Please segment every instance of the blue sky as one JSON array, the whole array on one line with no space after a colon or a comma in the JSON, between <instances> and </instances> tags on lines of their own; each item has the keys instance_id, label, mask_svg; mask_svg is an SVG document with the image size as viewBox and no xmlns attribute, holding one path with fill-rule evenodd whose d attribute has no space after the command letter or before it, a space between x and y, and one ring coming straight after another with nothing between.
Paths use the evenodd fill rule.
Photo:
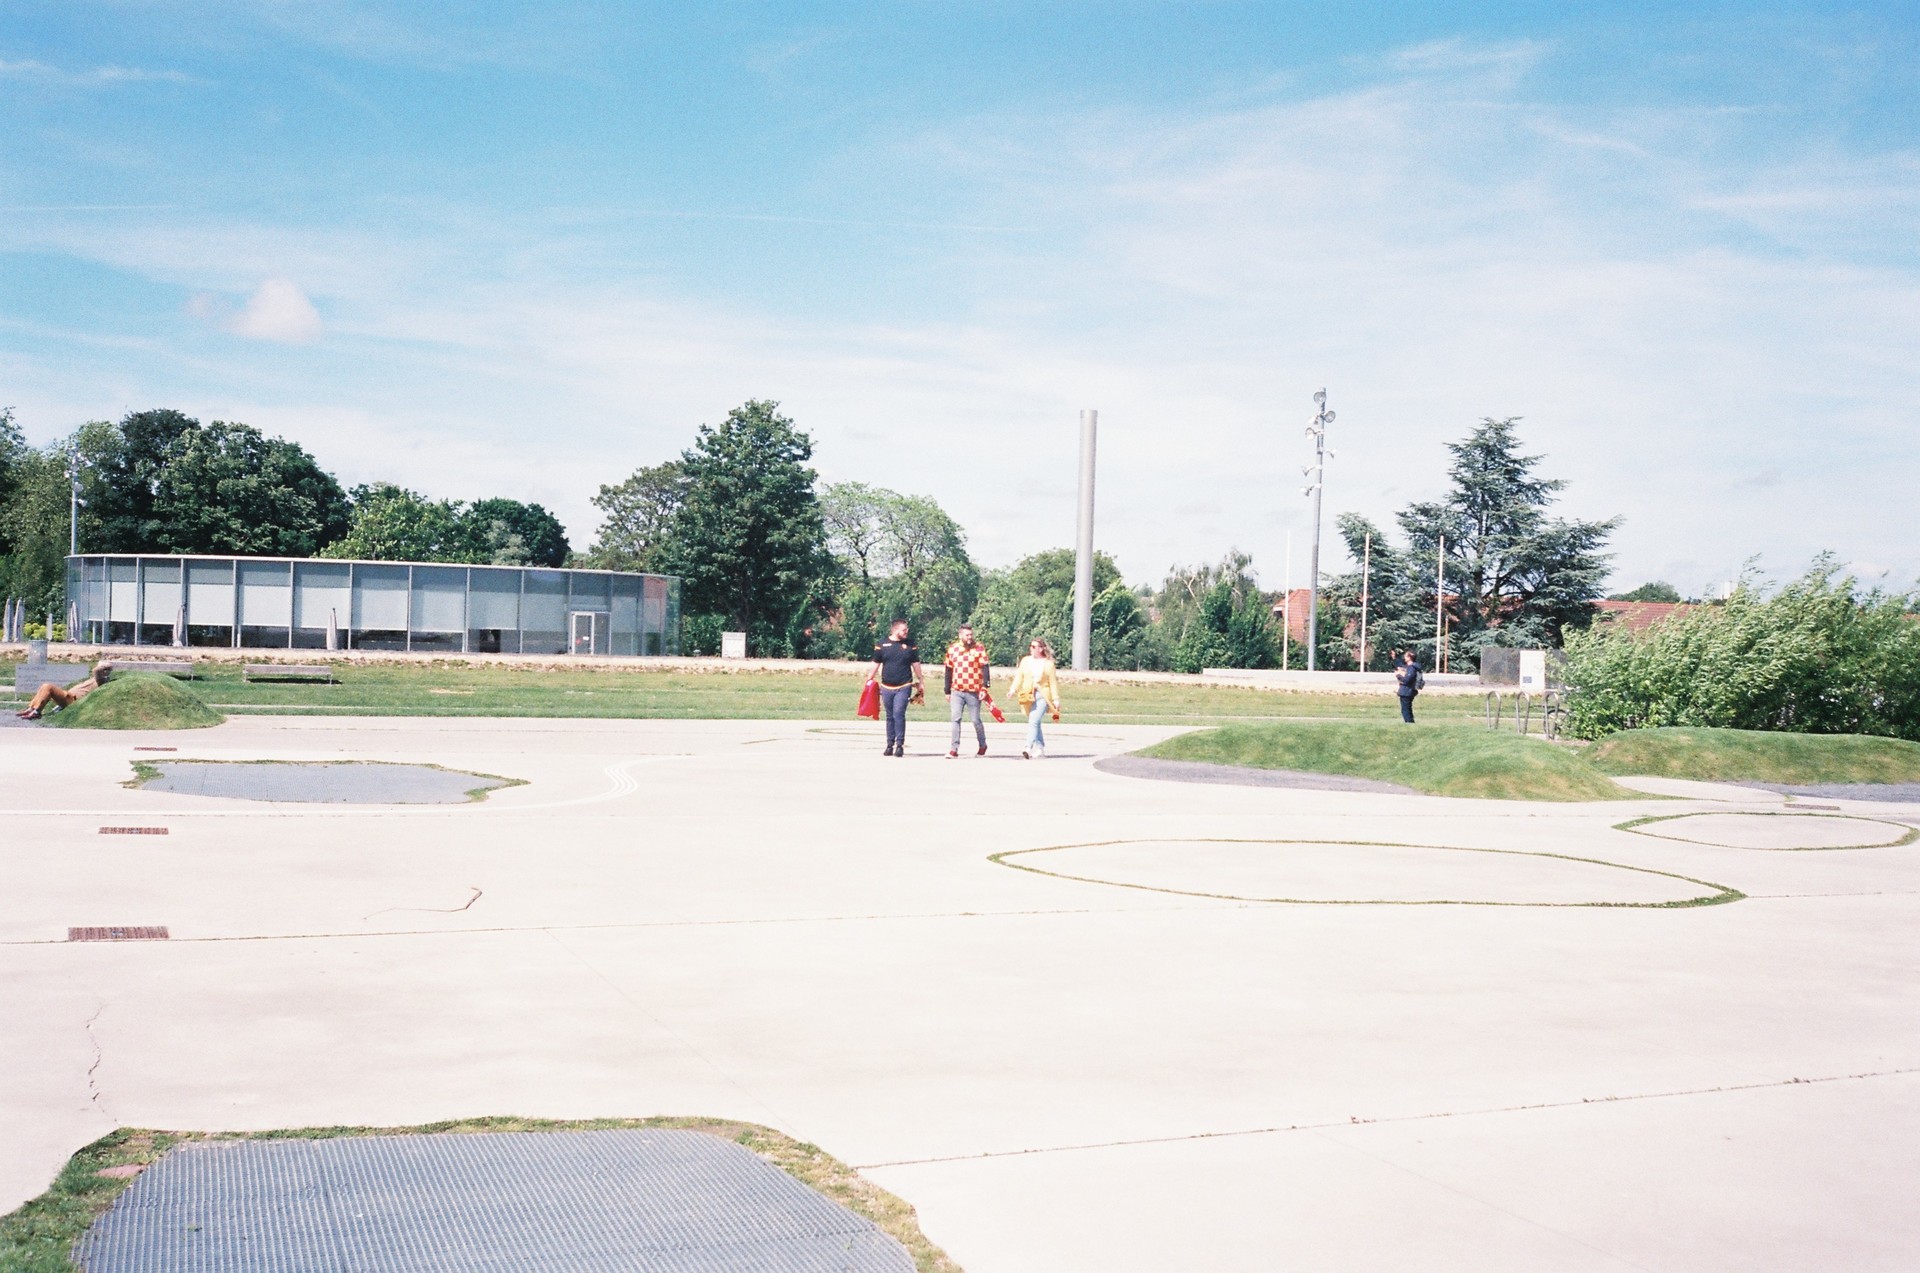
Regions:
<instances>
[{"instance_id":1,"label":"blue sky","mask_svg":"<svg viewBox=\"0 0 1920 1273\"><path fill-rule=\"evenodd\" d=\"M821 473L934 496L961 520L988 565L1071 541L1077 409L1102 410L1099 537L1136 583L1240 546L1272 587L1304 573L1309 512L1300 492L1312 391L1324 384L1338 413L1327 508L1381 519L1444 486L1443 446L1485 415L1517 415L1578 516L1622 515L1615 579L1707 589L1749 557L1789 574L1822 549L1903 587L1920 575L1920 234L1920 24L1908 6L1371 5L416 6L348 3L27 5L0 1L0 395L36 442L126 410L163 404L297 438L349 482L384 478L456 499L504 494L547 504L587 543L595 488L682 449L695 428L748 397L775 397L815 437Z\"/></svg>"}]
</instances>

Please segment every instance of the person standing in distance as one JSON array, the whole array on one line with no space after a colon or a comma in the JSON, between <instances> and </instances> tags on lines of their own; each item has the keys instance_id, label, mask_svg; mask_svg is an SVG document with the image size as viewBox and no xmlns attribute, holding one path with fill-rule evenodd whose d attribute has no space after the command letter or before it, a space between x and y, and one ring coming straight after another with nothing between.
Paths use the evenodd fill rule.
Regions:
<instances>
[{"instance_id":1,"label":"person standing in distance","mask_svg":"<svg viewBox=\"0 0 1920 1273\"><path fill-rule=\"evenodd\" d=\"M1021 659L1016 669L1011 692L1027 715L1028 723L1027 745L1021 756L1028 759L1045 758L1045 743L1042 720L1049 712L1056 723L1060 718L1060 699L1052 650L1044 639L1036 638L1030 644L1028 655Z\"/></svg>"},{"instance_id":2,"label":"person standing in distance","mask_svg":"<svg viewBox=\"0 0 1920 1273\"><path fill-rule=\"evenodd\" d=\"M1424 686L1424 674L1412 650L1402 651L1403 662L1395 673L1403 723L1415 723L1413 708L1414 699Z\"/></svg>"},{"instance_id":3,"label":"person standing in distance","mask_svg":"<svg viewBox=\"0 0 1920 1273\"><path fill-rule=\"evenodd\" d=\"M895 620L890 626L890 638L875 647L872 670L868 681L878 683L886 729L887 742L884 756L904 757L906 713L910 702L921 699L923 692L923 673L917 646L909 640L909 624L903 620Z\"/></svg>"},{"instance_id":4,"label":"person standing in distance","mask_svg":"<svg viewBox=\"0 0 1920 1273\"><path fill-rule=\"evenodd\" d=\"M949 702L951 731L949 758L957 758L963 724L970 711L978 745L977 755L984 756L987 751L986 733L981 715L982 696L990 686L990 662L986 650L976 640L971 625L963 624L958 629L958 640L947 648L945 659L944 688Z\"/></svg>"}]
</instances>

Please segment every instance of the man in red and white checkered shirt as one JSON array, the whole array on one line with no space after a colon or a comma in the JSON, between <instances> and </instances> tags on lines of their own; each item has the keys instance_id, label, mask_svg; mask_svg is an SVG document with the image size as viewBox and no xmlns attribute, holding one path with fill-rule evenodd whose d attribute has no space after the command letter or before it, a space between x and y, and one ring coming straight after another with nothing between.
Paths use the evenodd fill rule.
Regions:
<instances>
[{"instance_id":1,"label":"man in red and white checkered shirt","mask_svg":"<svg viewBox=\"0 0 1920 1273\"><path fill-rule=\"evenodd\" d=\"M963 722L970 711L978 743L977 755L985 755L987 750L986 733L981 716L981 701L990 684L990 660L985 648L976 641L971 626L963 624L958 631L958 640L947 648L945 660L945 689L950 705L951 736L949 758L957 758Z\"/></svg>"}]
</instances>

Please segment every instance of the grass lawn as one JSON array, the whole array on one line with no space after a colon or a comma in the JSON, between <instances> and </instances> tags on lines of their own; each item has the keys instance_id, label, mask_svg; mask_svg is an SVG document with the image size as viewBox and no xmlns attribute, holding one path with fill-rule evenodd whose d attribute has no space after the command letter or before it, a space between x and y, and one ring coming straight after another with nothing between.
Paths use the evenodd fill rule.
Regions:
<instances>
[{"instance_id":1,"label":"grass lawn","mask_svg":"<svg viewBox=\"0 0 1920 1273\"><path fill-rule=\"evenodd\" d=\"M806 670L693 673L598 667L561 671L493 665L340 663L335 669L339 684L244 683L235 665L206 665L191 687L199 698L220 713L337 714L416 716L852 720L860 682L856 674ZM1221 719L1394 718L1398 707L1392 696L1289 693L1195 682L1191 684L1066 683L1064 723L1211 724ZM1466 719L1482 709L1477 696L1423 698L1422 711L1434 718ZM916 720L946 720L937 669L929 669L929 702L910 714Z\"/></svg>"},{"instance_id":2,"label":"grass lawn","mask_svg":"<svg viewBox=\"0 0 1920 1273\"><path fill-rule=\"evenodd\" d=\"M1328 721L1233 724L1172 738L1138 753L1150 757L1252 767L1341 774L1397 783L1427 793L1458 797L1558 801L1610 800L1636 797L1593 767L1577 749L1469 725L1404 725L1366 722Z\"/></svg>"},{"instance_id":3,"label":"grass lawn","mask_svg":"<svg viewBox=\"0 0 1920 1273\"><path fill-rule=\"evenodd\" d=\"M0 1219L0 1269L8 1273L73 1273L77 1268L69 1256L75 1243L130 1183L136 1173L182 1142L228 1139L332 1138L346 1136L633 1129L685 1129L734 1141L829 1198L872 1222L904 1245L919 1273L961 1273L958 1265L924 1237L911 1206L863 1178L851 1168L818 1148L757 1125L722 1119L661 1117L644 1119L606 1119L564 1122L518 1118L481 1118L403 1128L331 1127L230 1134L120 1129L83 1148L71 1158L46 1193Z\"/></svg>"},{"instance_id":4,"label":"grass lawn","mask_svg":"<svg viewBox=\"0 0 1920 1273\"><path fill-rule=\"evenodd\" d=\"M1629 731L1610 736L1592 745L1585 753L1597 768L1607 773L1648 775L1715 781L1750 781L1797 785L1836 783L1920 783L1920 744L1888 738L1851 735L1818 735L1705 728L1659 728Z\"/></svg>"}]
</instances>

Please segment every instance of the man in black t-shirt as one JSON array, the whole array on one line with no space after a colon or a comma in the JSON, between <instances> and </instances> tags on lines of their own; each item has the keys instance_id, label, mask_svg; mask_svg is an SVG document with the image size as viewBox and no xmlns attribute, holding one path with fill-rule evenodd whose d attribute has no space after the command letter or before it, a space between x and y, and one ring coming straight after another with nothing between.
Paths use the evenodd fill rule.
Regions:
<instances>
[{"instance_id":1,"label":"man in black t-shirt","mask_svg":"<svg viewBox=\"0 0 1920 1273\"><path fill-rule=\"evenodd\" d=\"M878 684L886 725L887 742L884 756L904 757L905 724L908 705L921 697L923 677L917 646L908 639L909 625L902 619L891 624L889 640L875 647L872 672L868 681Z\"/></svg>"}]
</instances>

